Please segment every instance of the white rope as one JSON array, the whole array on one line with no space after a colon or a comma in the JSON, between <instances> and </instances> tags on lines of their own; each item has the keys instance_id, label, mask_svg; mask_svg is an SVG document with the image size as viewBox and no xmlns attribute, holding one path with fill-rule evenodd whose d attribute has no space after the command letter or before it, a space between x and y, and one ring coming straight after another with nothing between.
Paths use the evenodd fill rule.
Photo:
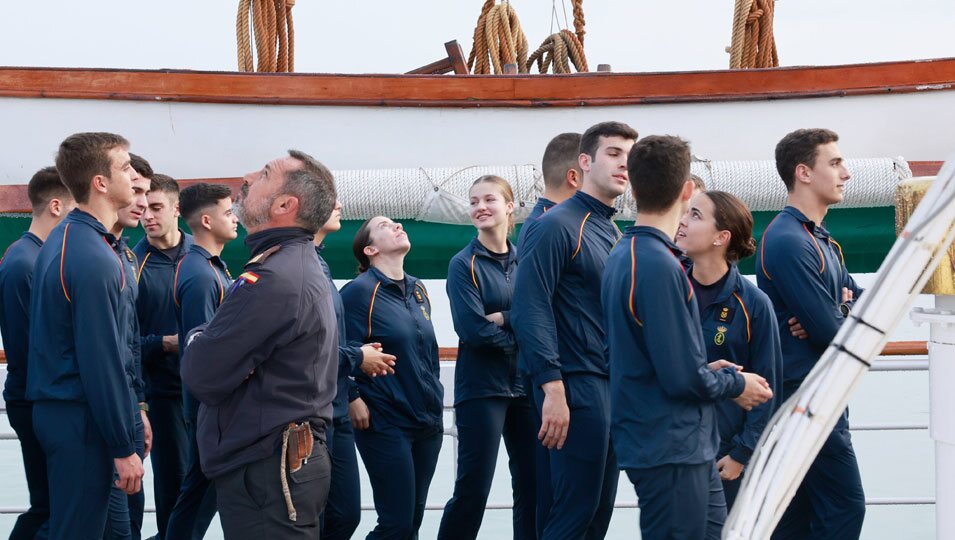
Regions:
<instances>
[{"instance_id":1,"label":"white rope","mask_svg":"<svg viewBox=\"0 0 955 540\"><path fill-rule=\"evenodd\" d=\"M334 171L344 219L366 219L380 214L394 218L454 224L469 224L468 209L468 192L474 180L483 175L490 174L501 176L512 185L516 204L515 218L520 222L525 218L543 191L542 173L533 165L505 165L444 168L419 168ZM754 211L782 209L785 204L786 191L772 161L699 161L692 163L692 171L703 179L708 189L728 191L738 196ZM911 177L912 173L903 158L847 159L847 165L853 176L846 186L846 201L836 207L872 207L893 206L896 187L900 181ZM636 216L632 195L628 190L617 202L617 220L631 220Z\"/></svg>"}]
</instances>

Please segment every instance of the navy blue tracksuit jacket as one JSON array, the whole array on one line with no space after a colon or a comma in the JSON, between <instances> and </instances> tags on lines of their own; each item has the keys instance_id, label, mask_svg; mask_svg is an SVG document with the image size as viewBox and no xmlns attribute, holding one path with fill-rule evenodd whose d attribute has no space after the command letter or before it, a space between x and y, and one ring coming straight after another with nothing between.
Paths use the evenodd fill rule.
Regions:
<instances>
[{"instance_id":1,"label":"navy blue tracksuit jacket","mask_svg":"<svg viewBox=\"0 0 955 540\"><path fill-rule=\"evenodd\" d=\"M120 329L123 333L123 338L127 345L130 359L127 366L127 374L132 384L131 388L138 402L145 402L145 386L142 368L140 330L137 313L138 286L135 280L131 279L127 282L127 286L123 292L123 319L127 321ZM138 261L133 252L128 246L128 238L124 237L117 240L116 251L125 269L126 275L134 275L138 267Z\"/></svg>"},{"instance_id":2,"label":"navy blue tracksuit jacket","mask_svg":"<svg viewBox=\"0 0 955 540\"><path fill-rule=\"evenodd\" d=\"M600 306L600 279L608 256L620 233L611 220L615 210L587 194L579 192L539 218L525 237L517 273L511 319L516 331L520 352L521 370L528 373L538 415L542 409L544 398L542 384L563 379L571 419L567 438L561 450L552 449L537 455L548 464L538 467L538 532L544 539L575 537L602 537L606 532L612 513L618 474L613 449L610 445L610 408L607 353L602 312Z\"/></svg>"},{"instance_id":3,"label":"navy blue tracksuit jacket","mask_svg":"<svg viewBox=\"0 0 955 540\"><path fill-rule=\"evenodd\" d=\"M842 287L850 288L856 300L863 292L850 275L844 263L841 247L822 226L818 226L795 207L787 206L767 227L759 246L756 282L772 301L780 333L783 358L783 394L779 399L780 403L794 393L835 336L844 320L842 301ZM848 426L848 409L846 409L822 447L775 532L774 539L804 538L821 539L851 539L860 537L865 511L865 496ZM790 335L788 321L795 316L809 335L803 341Z\"/></svg>"},{"instance_id":4,"label":"navy blue tracksuit jacket","mask_svg":"<svg viewBox=\"0 0 955 540\"><path fill-rule=\"evenodd\" d=\"M210 322L232 284L232 280L224 261L218 256L213 256L204 248L196 244L192 244L185 255L178 262L174 276L173 299L178 322L180 351L185 349L187 335L192 329ZM199 402L190 396L184 399L184 412L186 419L194 425L197 421Z\"/></svg>"},{"instance_id":5,"label":"navy blue tracksuit jacket","mask_svg":"<svg viewBox=\"0 0 955 540\"><path fill-rule=\"evenodd\" d=\"M127 457L135 452L133 416L134 412L128 377L128 344L121 329L129 323L121 318L123 295L131 279L113 247L115 239L95 217L78 209L72 211L51 233L38 256L34 272L35 285L31 296L31 313L44 315L32 317L30 323L30 350L26 398L34 402L61 401L87 404L93 421L112 458Z\"/></svg>"},{"instance_id":6,"label":"navy blue tracksuit jacket","mask_svg":"<svg viewBox=\"0 0 955 540\"><path fill-rule=\"evenodd\" d=\"M849 274L844 262L841 248L824 227L818 226L794 207L786 207L767 227L759 246L757 264L757 284L772 301L779 326L784 363L784 383L787 387L800 384L835 336L845 318L840 309L843 287L849 288L857 300L863 291ZM788 321L792 317L796 317L808 334L808 339L802 340L790 335Z\"/></svg>"},{"instance_id":7,"label":"navy blue tracksuit jacket","mask_svg":"<svg viewBox=\"0 0 955 540\"><path fill-rule=\"evenodd\" d=\"M438 428L442 427L443 389L440 380L438 349L431 320L431 303L423 283L415 277L405 275L406 294L402 294L400 287L374 267L358 276L342 288L341 295L345 311L347 337L350 342L366 343L379 342L385 351L397 357L394 375L371 378L360 372L355 372L359 393L372 412L372 423L377 416L400 429Z\"/></svg>"},{"instance_id":8,"label":"navy blue tracksuit jacket","mask_svg":"<svg viewBox=\"0 0 955 540\"><path fill-rule=\"evenodd\" d=\"M535 226L533 224L551 208L558 204L543 197L539 197L535 205L520 228L518 239L518 246L522 246L525 238Z\"/></svg>"},{"instance_id":9,"label":"navy blue tracksuit jacket","mask_svg":"<svg viewBox=\"0 0 955 540\"><path fill-rule=\"evenodd\" d=\"M517 267L517 250L508 242L509 249L505 269L476 238L451 259L446 286L451 305L455 331L460 338L455 373L455 405L469 399L491 397L516 397L526 395L517 368L517 344L510 322L511 299L514 289L514 274ZM501 327L485 319L483 315L502 312L505 324Z\"/></svg>"},{"instance_id":10,"label":"navy blue tracksuit jacket","mask_svg":"<svg viewBox=\"0 0 955 540\"><path fill-rule=\"evenodd\" d=\"M536 220L536 226L524 239L523 255L516 276L515 295L511 318L516 321L516 331L526 369L536 386L562 378L562 374L582 373L608 377L605 337L600 306L600 279L606 260L620 232L610 219L616 210L580 191Z\"/></svg>"},{"instance_id":11,"label":"navy blue tracksuit jacket","mask_svg":"<svg viewBox=\"0 0 955 540\"><path fill-rule=\"evenodd\" d=\"M701 324L708 362L724 359L743 367L745 372L755 373L765 377L776 397L781 394L783 365L778 329L772 305L767 296L754 284L742 276L735 265L731 265L723 288L709 306L701 306ZM729 455L736 461L744 465L748 463L762 432L780 401L777 397L747 412L729 399L717 404L717 415L721 442L718 457Z\"/></svg>"},{"instance_id":12,"label":"navy blue tracksuit jacket","mask_svg":"<svg viewBox=\"0 0 955 540\"><path fill-rule=\"evenodd\" d=\"M193 237L179 230L182 236L176 260L171 260L160 250L153 247L145 236L133 249L140 266L136 278L139 284L139 295L137 306L142 338L142 353L144 372L147 388L147 397L181 398L181 380L179 372L179 354L164 352L162 348L162 337L168 335L177 335L179 331L173 294L176 266L193 244Z\"/></svg>"},{"instance_id":13,"label":"navy blue tracksuit jacket","mask_svg":"<svg viewBox=\"0 0 955 540\"><path fill-rule=\"evenodd\" d=\"M33 282L34 265L43 243L39 238L30 232L26 232L16 241L9 246L0 262L0 322L0 332L2 332L4 351L6 356L7 370L3 393L4 402L25 402L29 345L30 299Z\"/></svg>"},{"instance_id":14,"label":"navy blue tracksuit jacket","mask_svg":"<svg viewBox=\"0 0 955 540\"><path fill-rule=\"evenodd\" d=\"M660 230L650 227L629 227L611 255L603 279L603 307L610 351L611 373L612 433L620 469L641 469L670 464L700 464L714 460L719 446L715 402L740 395L745 387L744 378L729 367L713 373L708 367L696 300L688 278L678 258L681 251Z\"/></svg>"}]
</instances>

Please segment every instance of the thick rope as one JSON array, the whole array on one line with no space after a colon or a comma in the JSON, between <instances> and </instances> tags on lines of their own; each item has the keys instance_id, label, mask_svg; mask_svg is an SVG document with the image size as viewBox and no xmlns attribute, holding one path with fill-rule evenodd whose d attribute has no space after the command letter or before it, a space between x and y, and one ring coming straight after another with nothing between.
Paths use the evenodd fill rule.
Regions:
<instances>
[{"instance_id":1,"label":"thick rope","mask_svg":"<svg viewBox=\"0 0 955 540\"><path fill-rule=\"evenodd\" d=\"M482 8L474 33L474 40L467 64L473 74L503 73L504 64L517 64L520 73L527 73L528 43L515 11L509 2L495 6L495 0L487 0Z\"/></svg>"},{"instance_id":2,"label":"thick rope","mask_svg":"<svg viewBox=\"0 0 955 540\"><path fill-rule=\"evenodd\" d=\"M238 66L240 71L278 72L290 72L294 70L294 29L292 15L293 0L239 0L236 25ZM254 39L255 63L253 59L252 42Z\"/></svg>"},{"instance_id":3,"label":"thick rope","mask_svg":"<svg viewBox=\"0 0 955 540\"><path fill-rule=\"evenodd\" d=\"M575 32L579 42L582 46L584 42L584 37L586 33L584 28L586 23L582 4L584 0L573 0L573 13Z\"/></svg>"},{"instance_id":4,"label":"thick rope","mask_svg":"<svg viewBox=\"0 0 955 540\"><path fill-rule=\"evenodd\" d=\"M774 7L774 0L736 0L734 11L733 32L731 47L730 67L734 69L775 67L779 65L778 54L773 33Z\"/></svg>"},{"instance_id":5,"label":"thick rope","mask_svg":"<svg viewBox=\"0 0 955 540\"><path fill-rule=\"evenodd\" d=\"M527 72L536 62L539 73L547 73L552 65L554 73L571 73L570 64L572 63L577 72L585 72L589 71L582 44L576 34L565 28L561 32L550 35L539 48L531 54L527 61Z\"/></svg>"}]
</instances>

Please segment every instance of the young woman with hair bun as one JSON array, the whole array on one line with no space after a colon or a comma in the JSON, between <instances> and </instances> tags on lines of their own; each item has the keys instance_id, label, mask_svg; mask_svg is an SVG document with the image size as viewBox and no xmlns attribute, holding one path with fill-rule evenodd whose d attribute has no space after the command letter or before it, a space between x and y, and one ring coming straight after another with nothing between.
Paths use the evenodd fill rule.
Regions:
<instances>
[{"instance_id":1,"label":"young woman with hair bun","mask_svg":"<svg viewBox=\"0 0 955 540\"><path fill-rule=\"evenodd\" d=\"M693 196L678 229L676 244L685 251L691 263L687 272L697 299L708 361L727 360L763 377L768 381L775 396L781 390L782 364L779 330L771 301L753 282L743 277L737 269L737 261L755 254L756 244L752 236L753 218L745 203L731 194L720 191L705 191ZM731 507L741 484L742 474L769 419L778 404L775 398L747 412L730 400L719 403L717 409L720 440L717 466L724 488L727 506Z\"/></svg>"}]
</instances>

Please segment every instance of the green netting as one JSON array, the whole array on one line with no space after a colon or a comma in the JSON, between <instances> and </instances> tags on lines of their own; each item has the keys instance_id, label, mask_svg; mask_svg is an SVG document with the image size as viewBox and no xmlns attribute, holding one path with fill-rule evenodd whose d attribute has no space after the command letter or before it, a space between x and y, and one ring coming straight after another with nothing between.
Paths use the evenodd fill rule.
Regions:
<instances>
[{"instance_id":1,"label":"green netting","mask_svg":"<svg viewBox=\"0 0 955 540\"><path fill-rule=\"evenodd\" d=\"M852 272L860 273L875 272L895 240L895 219L893 207L835 209L827 215L826 226L843 247L847 265ZM446 277L448 260L474 237L474 229L470 226L437 224L409 220L403 222L414 247L406 260L406 271L421 278L442 279ZM335 278L348 279L354 276L356 263L351 253L351 242L361 222L344 220L342 230L328 238L324 255L331 267ZM8 215L0 216L0 245L4 248L21 235L29 226L29 219ZM240 238L226 246L223 256L235 276L250 257L243 242L246 232L240 227ZM756 233L757 239L777 212L755 212ZM741 269L746 274L754 273L754 257L742 262ZM138 229L130 233L133 245L143 236L142 229ZM621 229L630 223L617 222Z\"/></svg>"}]
</instances>

